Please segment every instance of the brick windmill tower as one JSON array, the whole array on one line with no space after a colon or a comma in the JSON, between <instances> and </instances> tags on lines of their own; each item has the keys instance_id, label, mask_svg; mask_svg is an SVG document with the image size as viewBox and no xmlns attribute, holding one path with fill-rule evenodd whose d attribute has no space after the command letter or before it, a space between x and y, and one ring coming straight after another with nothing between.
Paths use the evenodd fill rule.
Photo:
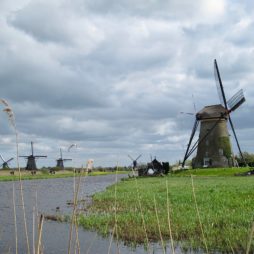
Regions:
<instances>
[{"instance_id":1,"label":"brick windmill tower","mask_svg":"<svg viewBox=\"0 0 254 254\"><path fill-rule=\"evenodd\" d=\"M241 157L245 161L237 138L231 117L231 113L237 109L245 100L242 89L237 92L230 100L226 101L226 98L218 67L216 60L214 60L214 70L217 89L221 104L205 106L203 109L196 113L196 117L195 121L184 158L183 160L182 167L184 167L186 161L197 148L197 154L193 162L193 168L206 167L230 167L234 165L231 143L227 125L229 122ZM191 146L194 136L200 123L199 139Z\"/></svg>"}]
</instances>

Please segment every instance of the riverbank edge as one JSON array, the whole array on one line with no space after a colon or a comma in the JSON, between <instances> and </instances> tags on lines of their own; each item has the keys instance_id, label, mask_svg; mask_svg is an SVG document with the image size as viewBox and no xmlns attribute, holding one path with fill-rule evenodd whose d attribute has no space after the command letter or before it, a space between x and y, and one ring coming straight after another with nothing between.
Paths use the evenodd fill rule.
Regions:
<instances>
[{"instance_id":1,"label":"riverbank edge","mask_svg":"<svg viewBox=\"0 0 254 254\"><path fill-rule=\"evenodd\" d=\"M129 213L133 208L131 204L136 201L121 197L121 194L117 193L120 189L124 189L130 198L133 194L132 190L135 186L135 183L126 187L130 181L135 182L135 179L125 179L119 183L112 185L103 192L97 193L92 197L93 201L87 213L79 216L79 224L86 229L95 230L105 236L113 233L115 238L120 239L130 245L143 244L147 245L142 222L133 234L126 229L132 228L136 219ZM195 219L195 225L187 225L189 220L185 220L184 230L182 231L181 225L177 225L178 229L178 233L173 232L173 237L175 241L179 243L179 241L183 243L183 249L201 249L205 250L207 244L210 252L231 252L233 250L238 253L245 253L249 239L252 222L248 220L244 220L244 232L236 233L240 235L236 242L234 238L234 230L230 228L224 230L216 229L217 234L215 243L207 236L211 233L205 233L206 240L202 239L202 236L198 219ZM163 179L182 181L190 181L193 177L196 181L211 180L216 183L208 187L208 192L218 192L220 196L220 191L212 188L225 179L225 183L233 181L235 186L240 187L243 182L247 178L249 183L252 177L232 177L236 174L246 172L250 168L233 168L231 169L212 169L188 170L173 174ZM156 219L152 222L147 224L148 241L152 242L156 241L160 242L164 238L169 243L171 234L163 232L163 224L158 231L158 225ZM143 214L139 215L137 219L141 221L145 218L151 218L150 210L150 206L153 201L153 197L149 196L149 201L143 199L140 195ZM140 192L143 187L141 182L145 183L147 178L153 185L159 178L154 177L146 178L141 177L138 181ZM208 219L215 222L211 223L213 227L222 227L218 224L222 221L216 221L215 216ZM244 217L251 217L249 213L241 209L240 214ZM202 206L202 201L197 201L199 211L205 210ZM192 195L190 189L184 193L189 199ZM161 211L159 207L161 205L158 200L157 214L161 215ZM225 214L225 228L228 220L230 214ZM157 226L156 230L153 229L151 234L149 226L153 224L152 228ZM117 221L118 232L115 232L115 221ZM191 215L197 218L197 209ZM204 225L206 231L210 231L210 226ZM179 232L185 232L183 238L179 234ZM138 205L134 209L136 213L139 210ZM222 204L225 200L222 194L221 199ZM120 197L114 202L115 195ZM142 236L137 236L140 232L144 232ZM234 214L233 220L239 216ZM201 221L206 220L201 215ZM254 195L254 191L251 190L250 194ZM123 206L122 199L126 202ZM229 235L223 234L230 231ZM239 185L236 183L239 178ZM194 199L191 204L194 206ZM251 252L254 248L251 245ZM162 190L158 188L158 193ZM238 224L243 223L239 220ZM234 206L237 207L237 201ZM154 210L154 216L157 210ZM154 197L159 194L155 193ZM242 235L246 236L241 239ZM165 203L166 199L161 203ZM207 173L205 176L205 170ZM171 225L173 227L177 226Z\"/></svg>"},{"instance_id":2,"label":"riverbank edge","mask_svg":"<svg viewBox=\"0 0 254 254\"><path fill-rule=\"evenodd\" d=\"M24 175L22 175L21 180L32 180L49 179L62 178L75 177L79 177L80 175L83 177L88 176L100 176L116 174L116 172L94 172L87 174L86 172L82 173L78 173L68 172L63 173L61 172L57 172L54 174L40 172L37 174L33 175L28 173L24 171L21 172L23 173L27 173ZM19 177L18 172L15 172L15 175L0 175L0 182L14 181L18 181L19 179ZM118 171L117 174L126 174L131 173L128 171Z\"/></svg>"}]
</instances>

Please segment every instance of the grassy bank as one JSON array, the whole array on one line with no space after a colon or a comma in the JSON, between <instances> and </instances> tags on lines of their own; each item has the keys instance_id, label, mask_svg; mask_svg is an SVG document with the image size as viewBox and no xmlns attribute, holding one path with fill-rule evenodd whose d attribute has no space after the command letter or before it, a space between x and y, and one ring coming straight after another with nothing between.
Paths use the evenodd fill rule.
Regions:
<instances>
[{"instance_id":1,"label":"grassy bank","mask_svg":"<svg viewBox=\"0 0 254 254\"><path fill-rule=\"evenodd\" d=\"M191 173L187 171L180 173L181 177L170 176L166 177L129 179L108 188L105 192L93 195L93 203L88 216L80 216L79 221L85 228L96 229L104 234L111 232L115 226L115 235L125 241L134 243L146 243L146 235L150 241L161 241L160 232L164 241L170 242L170 236L169 223L170 221L174 242L179 241L188 247L205 249L205 243L210 253L216 250L224 252L245 252L248 244L254 215L254 186L253 177L244 177L222 176L225 172L216 169L213 173L218 176L209 176L211 170L208 170L206 176L202 170L196 173L201 175L192 177L183 175ZM195 194L198 209L200 217L200 221L199 220L194 198L193 189ZM254 252L254 246L251 244L251 252ZM167 193L166 182L168 185L168 200ZM168 212L169 210L170 220L168 220ZM202 228L204 233L204 239L202 233ZM229 169L233 173L234 169ZM158 220L156 214L158 214ZM202 226L201 230L200 222Z\"/></svg>"},{"instance_id":2,"label":"grassy bank","mask_svg":"<svg viewBox=\"0 0 254 254\"><path fill-rule=\"evenodd\" d=\"M22 180L28 180L45 179L60 178L73 177L74 175L73 171L67 170L56 171L55 174L51 174L47 171L44 171L38 170L35 175L32 175L31 172L24 170L22 170L21 173ZM19 180L19 176L18 171L15 171L15 174L13 175L10 174L10 170L3 170L1 171L0 172L0 182L3 181L15 181ZM97 172L93 172L88 174L88 176L95 176L102 175L115 174L115 172L103 172L99 171ZM127 173L126 171L119 171L118 174L122 174ZM85 173L80 173L84 176L87 174ZM75 175L77 176L80 175L76 173Z\"/></svg>"},{"instance_id":3,"label":"grassy bank","mask_svg":"<svg viewBox=\"0 0 254 254\"><path fill-rule=\"evenodd\" d=\"M193 169L181 171L176 171L172 174L175 176L188 176L192 175L199 176L234 176L234 175L239 173L243 173L249 170L249 168L248 167L245 167L241 168L211 168Z\"/></svg>"}]
</instances>

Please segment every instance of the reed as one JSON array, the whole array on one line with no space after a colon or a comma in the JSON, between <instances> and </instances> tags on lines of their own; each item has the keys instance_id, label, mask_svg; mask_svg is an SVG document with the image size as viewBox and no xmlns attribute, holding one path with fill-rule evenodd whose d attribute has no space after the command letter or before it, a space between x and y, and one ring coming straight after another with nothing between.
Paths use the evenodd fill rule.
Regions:
<instances>
[{"instance_id":1,"label":"reed","mask_svg":"<svg viewBox=\"0 0 254 254\"><path fill-rule=\"evenodd\" d=\"M161 244L163 250L163 254L166 254L165 249L165 247L162 234L161 229L159 218L157 206L155 196L154 197L154 206L156 217L158 228L160 238Z\"/></svg>"},{"instance_id":2,"label":"reed","mask_svg":"<svg viewBox=\"0 0 254 254\"><path fill-rule=\"evenodd\" d=\"M253 237L254 231L254 223L252 223L251 231L250 232L249 239L246 250L246 254L249 254L250 252L251 245Z\"/></svg>"},{"instance_id":3,"label":"reed","mask_svg":"<svg viewBox=\"0 0 254 254\"><path fill-rule=\"evenodd\" d=\"M23 190L23 186L21 174L19 159L19 150L18 133L17 129L16 124L14 113L11 107L7 101L3 99L0 99L0 104L1 102L4 106L4 108L3 110L7 115L9 121L11 125L14 129L15 135L16 153L17 167L18 167L19 177L20 193L22 206L23 214L24 225L25 233L27 248L27 254L30 254L30 248L28 235L27 222L26 217L25 206Z\"/></svg>"},{"instance_id":4,"label":"reed","mask_svg":"<svg viewBox=\"0 0 254 254\"><path fill-rule=\"evenodd\" d=\"M38 231L38 238L37 243L36 254L41 254L41 243L42 233L43 227L44 217L45 216L41 215L39 220Z\"/></svg>"},{"instance_id":5,"label":"reed","mask_svg":"<svg viewBox=\"0 0 254 254\"><path fill-rule=\"evenodd\" d=\"M171 246L171 250L172 254L175 254L174 247L174 243L172 233L171 223L170 214L170 206L169 195L168 180L166 180L166 184L167 198L167 213L168 223L170 238Z\"/></svg>"},{"instance_id":6,"label":"reed","mask_svg":"<svg viewBox=\"0 0 254 254\"><path fill-rule=\"evenodd\" d=\"M16 209L16 205L15 190L15 184L13 181L12 187L13 191L12 195L13 205L14 221L15 238L15 253L18 254L18 241L17 226L17 222Z\"/></svg>"},{"instance_id":7,"label":"reed","mask_svg":"<svg viewBox=\"0 0 254 254\"><path fill-rule=\"evenodd\" d=\"M203 226L201 220L201 218L199 210L197 203L196 195L195 193L195 189L194 185L193 176L191 175L192 190L195 206L197 215L200 228L203 240L205 247L206 253L208 254L208 252L209 254L208 249L204 233Z\"/></svg>"},{"instance_id":8,"label":"reed","mask_svg":"<svg viewBox=\"0 0 254 254\"><path fill-rule=\"evenodd\" d=\"M137 197L138 203L139 208L142 220L142 224L144 231L147 248L150 253L151 253L150 243L148 237L146 224L144 216L144 214L142 206L140 194L138 182L137 177L134 177L136 190ZM132 169L133 175L135 175L134 169Z\"/></svg>"}]
</instances>

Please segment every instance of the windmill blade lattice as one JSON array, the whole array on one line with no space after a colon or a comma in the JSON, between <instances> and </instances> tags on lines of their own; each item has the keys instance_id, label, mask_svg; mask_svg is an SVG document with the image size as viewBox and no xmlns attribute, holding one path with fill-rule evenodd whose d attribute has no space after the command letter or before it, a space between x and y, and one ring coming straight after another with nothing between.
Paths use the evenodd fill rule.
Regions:
<instances>
[{"instance_id":1,"label":"windmill blade lattice","mask_svg":"<svg viewBox=\"0 0 254 254\"><path fill-rule=\"evenodd\" d=\"M241 104L245 102L245 98L243 92L243 91L241 88L237 93L230 98L227 103L230 109L230 111L233 111L237 109Z\"/></svg>"}]
</instances>

